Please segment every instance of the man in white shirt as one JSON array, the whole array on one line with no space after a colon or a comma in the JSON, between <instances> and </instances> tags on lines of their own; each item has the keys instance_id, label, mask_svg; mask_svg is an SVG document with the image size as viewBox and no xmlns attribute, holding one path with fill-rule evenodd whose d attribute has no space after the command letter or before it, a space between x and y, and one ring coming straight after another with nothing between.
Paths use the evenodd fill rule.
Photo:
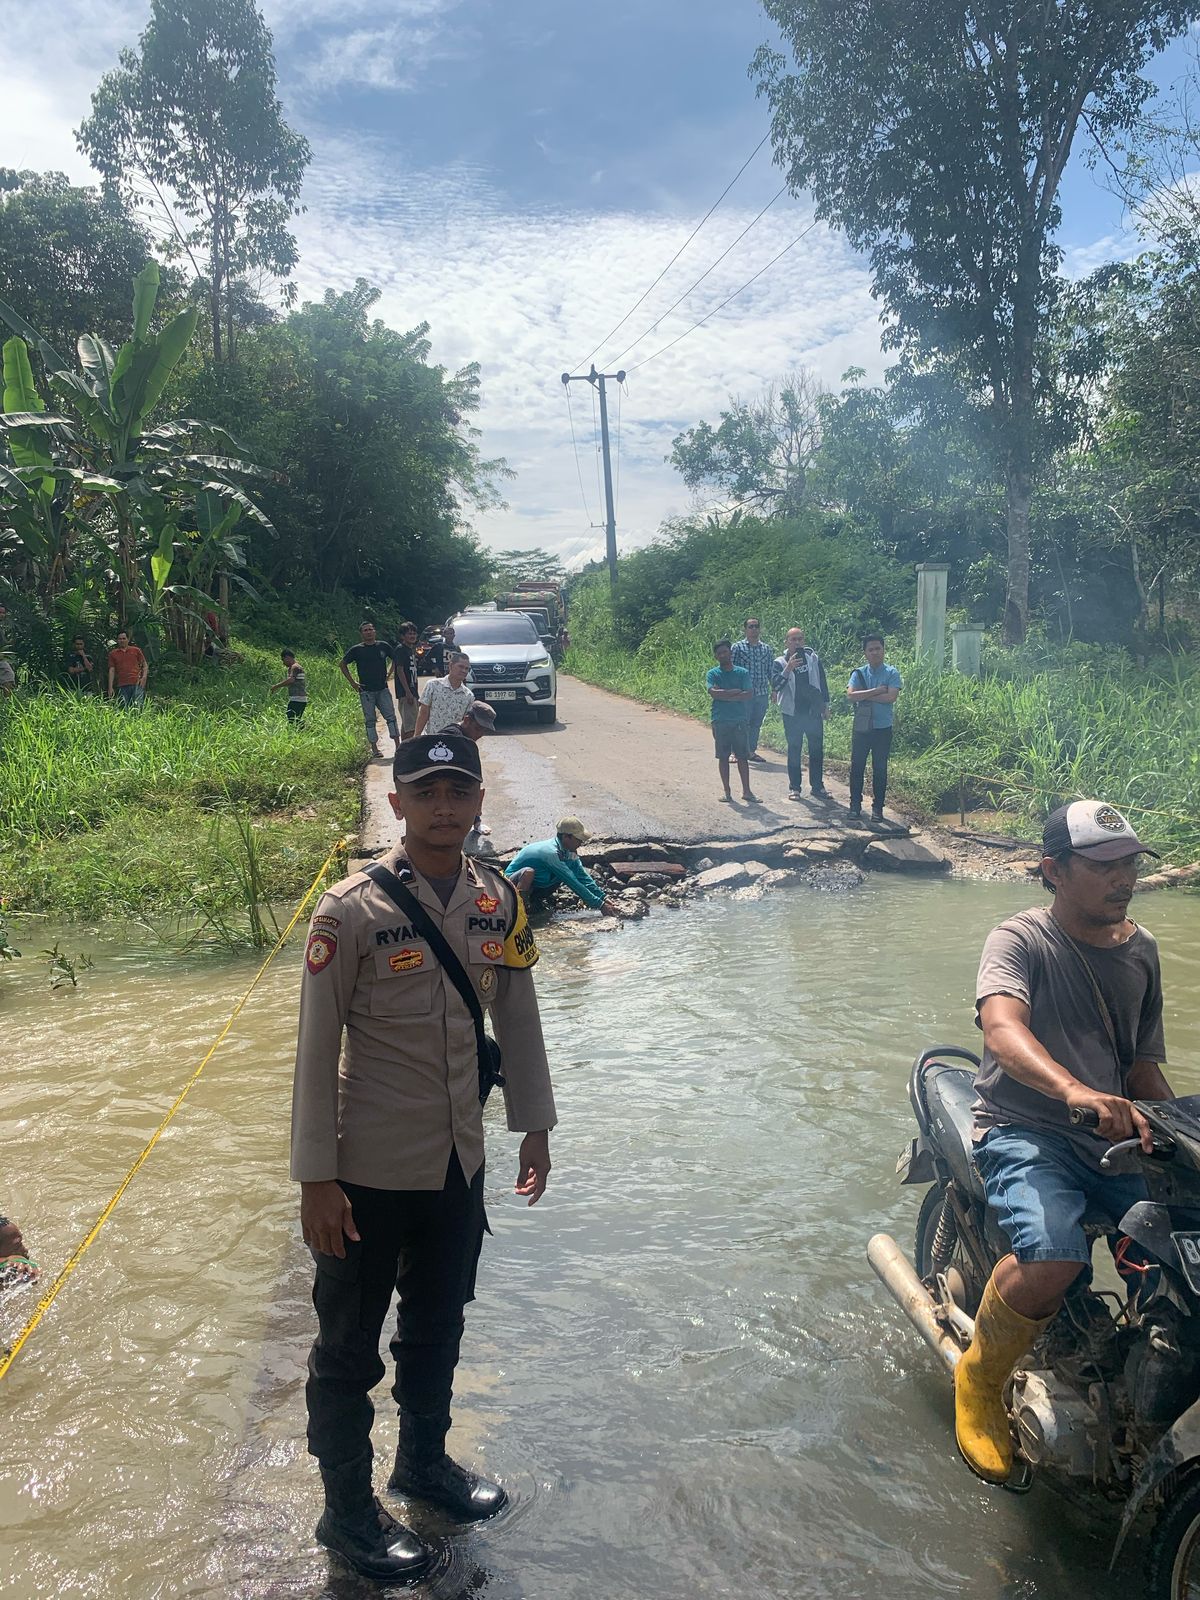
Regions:
<instances>
[{"instance_id":1,"label":"man in white shirt","mask_svg":"<svg viewBox=\"0 0 1200 1600\"><path fill-rule=\"evenodd\" d=\"M428 681L422 691L414 736L433 735L449 729L459 730L459 725L474 703L474 691L465 685L471 662L466 655L458 653L449 660L446 677Z\"/></svg>"}]
</instances>

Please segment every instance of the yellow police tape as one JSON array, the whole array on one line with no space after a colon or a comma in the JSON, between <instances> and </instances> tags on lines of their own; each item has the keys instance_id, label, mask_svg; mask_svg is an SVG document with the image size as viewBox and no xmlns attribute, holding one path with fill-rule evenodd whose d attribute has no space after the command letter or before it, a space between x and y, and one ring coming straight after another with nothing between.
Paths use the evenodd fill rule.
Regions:
<instances>
[{"instance_id":1,"label":"yellow police tape","mask_svg":"<svg viewBox=\"0 0 1200 1600\"><path fill-rule=\"evenodd\" d=\"M346 849L347 839L339 839L330 851L289 921L233 1009L222 1030L163 1117L160 1123L87 1233L75 1248L11 1346L0 1357L0 1381L5 1377L22 1349L113 1212L120 1200L206 1067L225 1039L272 962L282 949L338 854Z\"/></svg>"}]
</instances>

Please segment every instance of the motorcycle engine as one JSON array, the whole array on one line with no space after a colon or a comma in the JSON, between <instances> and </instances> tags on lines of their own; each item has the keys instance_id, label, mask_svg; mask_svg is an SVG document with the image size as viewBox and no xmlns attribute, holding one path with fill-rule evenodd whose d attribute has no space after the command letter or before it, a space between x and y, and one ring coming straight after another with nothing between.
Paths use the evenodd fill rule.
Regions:
<instances>
[{"instance_id":1,"label":"motorcycle engine","mask_svg":"<svg viewBox=\"0 0 1200 1600\"><path fill-rule=\"evenodd\" d=\"M1105 1475L1106 1452L1100 1447L1101 1421L1089 1403L1050 1371L1018 1371L1014 1374L1011 1408L1023 1454L1034 1466L1055 1468L1072 1476L1092 1480Z\"/></svg>"},{"instance_id":2,"label":"motorcycle engine","mask_svg":"<svg viewBox=\"0 0 1200 1600\"><path fill-rule=\"evenodd\" d=\"M1143 1427L1158 1428L1171 1424L1200 1395L1200 1351L1185 1339L1175 1320L1162 1313L1158 1319L1143 1326L1141 1337L1130 1352L1125 1369L1126 1382L1136 1421Z\"/></svg>"}]
</instances>

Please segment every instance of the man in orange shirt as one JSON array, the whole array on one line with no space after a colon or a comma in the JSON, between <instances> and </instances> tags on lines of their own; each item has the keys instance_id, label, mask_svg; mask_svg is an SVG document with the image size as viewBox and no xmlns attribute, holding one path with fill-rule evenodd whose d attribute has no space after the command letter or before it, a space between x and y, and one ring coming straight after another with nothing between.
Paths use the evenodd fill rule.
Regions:
<instances>
[{"instance_id":1,"label":"man in orange shirt","mask_svg":"<svg viewBox=\"0 0 1200 1600\"><path fill-rule=\"evenodd\" d=\"M148 675L148 663L140 648L130 643L128 633L123 630L118 633L115 647L108 653L108 699L116 698L122 706L142 706Z\"/></svg>"}]
</instances>

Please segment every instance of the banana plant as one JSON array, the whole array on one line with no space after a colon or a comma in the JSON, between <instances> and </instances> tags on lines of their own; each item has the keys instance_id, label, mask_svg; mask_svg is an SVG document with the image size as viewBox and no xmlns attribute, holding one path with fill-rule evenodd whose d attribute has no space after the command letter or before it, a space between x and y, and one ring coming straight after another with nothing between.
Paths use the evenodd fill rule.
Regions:
<instances>
[{"instance_id":1,"label":"banana plant","mask_svg":"<svg viewBox=\"0 0 1200 1600\"><path fill-rule=\"evenodd\" d=\"M177 586L170 583L179 550L192 540L184 525L194 519L201 545L210 546L214 524L227 520L226 534L244 513L274 534L274 528L241 482L272 475L240 456L236 442L221 426L190 418L152 422L152 415L197 326L198 308L180 312L157 332L150 331L159 290L159 268L150 260L134 280L132 338L115 353L98 335L83 335L78 342L79 371L70 371L47 343L2 301L0 316L17 334L5 344L4 410L0 425L12 466L0 459L0 561L15 543L36 570L36 588L46 603L62 579L88 576L68 571L72 547L82 549L84 531L94 558L114 574L116 607L120 622L143 604L158 612L177 602ZM34 382L26 340L37 349L62 415L49 415ZM221 508L214 521L206 505L210 498Z\"/></svg>"}]
</instances>

